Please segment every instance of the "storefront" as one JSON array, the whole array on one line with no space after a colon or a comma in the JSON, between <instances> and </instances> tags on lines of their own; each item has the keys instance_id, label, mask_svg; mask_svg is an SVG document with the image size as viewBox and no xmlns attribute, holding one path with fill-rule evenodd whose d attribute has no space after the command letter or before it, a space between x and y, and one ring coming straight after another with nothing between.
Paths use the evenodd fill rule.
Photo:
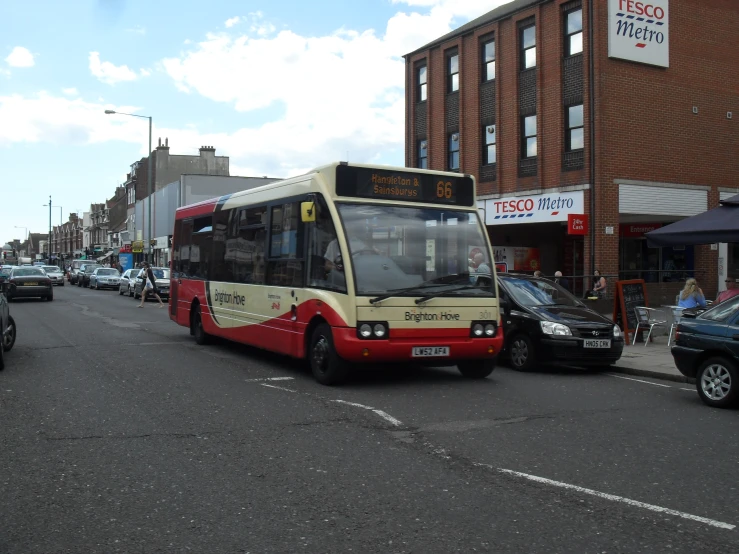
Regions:
<instances>
[{"instance_id":1,"label":"storefront","mask_svg":"<svg viewBox=\"0 0 739 554\"><path fill-rule=\"evenodd\" d=\"M169 267L170 257L170 249L171 235L167 236L159 237L155 238L155 243L153 247L154 251L154 264L159 267Z\"/></svg>"},{"instance_id":2,"label":"storefront","mask_svg":"<svg viewBox=\"0 0 739 554\"><path fill-rule=\"evenodd\" d=\"M645 237L646 233L662 227L663 223L637 223L635 224L621 224L619 231L620 242L619 279L642 279L649 283L666 282L683 282L688 278L694 276L695 265L694 246L656 247L650 248Z\"/></svg>"},{"instance_id":3,"label":"storefront","mask_svg":"<svg viewBox=\"0 0 739 554\"><path fill-rule=\"evenodd\" d=\"M478 207L483 213L493 249L496 263L501 270L532 273L538 269L550 276L559 271L568 276L582 275L584 238L588 234L589 219L585 212L584 190L588 188L586 184L577 190L558 191L554 189L547 193L506 197L482 198L478 201Z\"/></svg>"}]
</instances>

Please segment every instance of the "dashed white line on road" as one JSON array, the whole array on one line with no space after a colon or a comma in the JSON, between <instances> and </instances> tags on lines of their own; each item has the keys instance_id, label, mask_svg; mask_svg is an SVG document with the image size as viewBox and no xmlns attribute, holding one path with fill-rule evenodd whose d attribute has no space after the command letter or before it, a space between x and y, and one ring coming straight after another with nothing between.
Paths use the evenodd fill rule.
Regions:
<instances>
[{"instance_id":1,"label":"dashed white line on road","mask_svg":"<svg viewBox=\"0 0 739 554\"><path fill-rule=\"evenodd\" d=\"M283 387L278 386L265 383L261 383L261 386L267 387L271 388L285 391L294 393L298 392L296 390L290 389Z\"/></svg>"},{"instance_id":2,"label":"dashed white line on road","mask_svg":"<svg viewBox=\"0 0 739 554\"><path fill-rule=\"evenodd\" d=\"M403 426L402 422L389 414L381 410L373 408L373 407L360 404L337 399L332 401L338 403L339 403L371 411L377 415L384 419L393 425L398 426Z\"/></svg>"},{"instance_id":3,"label":"dashed white line on road","mask_svg":"<svg viewBox=\"0 0 739 554\"><path fill-rule=\"evenodd\" d=\"M607 373L605 375L617 378L622 379L638 382L651 385L656 386L667 388L674 388L670 386L663 384L655 383L648 381L638 379Z\"/></svg>"},{"instance_id":4,"label":"dashed white line on road","mask_svg":"<svg viewBox=\"0 0 739 554\"><path fill-rule=\"evenodd\" d=\"M365 405L359 404L338 399L336 400L332 400L337 403L341 403L347 405L360 408L369 410L373 410L374 408Z\"/></svg>"},{"instance_id":5,"label":"dashed white line on road","mask_svg":"<svg viewBox=\"0 0 739 554\"><path fill-rule=\"evenodd\" d=\"M292 380L295 378L293 377L289 377L285 376L287 377L278 377L262 378L258 378L246 379L243 381L248 382L253 382L276 381L281 381Z\"/></svg>"},{"instance_id":6,"label":"dashed white line on road","mask_svg":"<svg viewBox=\"0 0 739 554\"><path fill-rule=\"evenodd\" d=\"M695 392L697 390L694 388L680 388L680 390L685 391L691 392Z\"/></svg>"},{"instance_id":7,"label":"dashed white line on road","mask_svg":"<svg viewBox=\"0 0 739 554\"><path fill-rule=\"evenodd\" d=\"M499 472L536 482L548 485L566 489L608 500L626 504L635 507L694 521L718 528L729 530L736 529L735 525L659 506L638 501L631 499L578 486L503 468L495 468L487 464L478 464L474 465L482 466L499 471Z\"/></svg>"}]
</instances>

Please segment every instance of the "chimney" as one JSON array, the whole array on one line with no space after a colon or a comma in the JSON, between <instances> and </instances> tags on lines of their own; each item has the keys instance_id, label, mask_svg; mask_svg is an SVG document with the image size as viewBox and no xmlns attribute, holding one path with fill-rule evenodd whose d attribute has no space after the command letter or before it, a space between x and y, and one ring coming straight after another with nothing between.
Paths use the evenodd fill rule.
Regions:
<instances>
[{"instance_id":1,"label":"chimney","mask_svg":"<svg viewBox=\"0 0 739 554\"><path fill-rule=\"evenodd\" d=\"M168 139L169 138L165 137L165 146L168 147Z\"/></svg>"},{"instance_id":2,"label":"chimney","mask_svg":"<svg viewBox=\"0 0 739 554\"><path fill-rule=\"evenodd\" d=\"M156 150L169 150L168 142L168 138L165 138L165 143L166 144L162 145L161 140L161 138L159 138L159 145L158 145Z\"/></svg>"},{"instance_id":3,"label":"chimney","mask_svg":"<svg viewBox=\"0 0 739 554\"><path fill-rule=\"evenodd\" d=\"M161 147L162 145L161 141L161 137L159 137L158 140L158 147Z\"/></svg>"},{"instance_id":4,"label":"chimney","mask_svg":"<svg viewBox=\"0 0 739 554\"><path fill-rule=\"evenodd\" d=\"M199 150L201 154L201 155L205 152L211 152L214 154L215 152L215 148L212 146L201 146Z\"/></svg>"}]
</instances>

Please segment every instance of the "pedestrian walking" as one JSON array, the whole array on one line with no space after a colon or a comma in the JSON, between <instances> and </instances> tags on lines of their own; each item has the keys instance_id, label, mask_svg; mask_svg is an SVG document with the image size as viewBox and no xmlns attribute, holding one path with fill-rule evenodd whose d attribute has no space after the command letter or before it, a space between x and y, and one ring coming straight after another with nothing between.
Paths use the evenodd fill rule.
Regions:
<instances>
[{"instance_id":1,"label":"pedestrian walking","mask_svg":"<svg viewBox=\"0 0 739 554\"><path fill-rule=\"evenodd\" d=\"M138 308L143 308L148 294L153 294L159 303L159 308L163 308L164 304L161 299L156 288L156 280L153 271L148 263L144 262L143 266L144 268L144 274L143 276L144 282L141 295L141 302L138 306Z\"/></svg>"},{"instance_id":2,"label":"pedestrian walking","mask_svg":"<svg viewBox=\"0 0 739 554\"><path fill-rule=\"evenodd\" d=\"M555 282L564 288L569 291L570 290L569 285L569 280L563 276L561 271L556 271L554 275L555 277Z\"/></svg>"}]
</instances>

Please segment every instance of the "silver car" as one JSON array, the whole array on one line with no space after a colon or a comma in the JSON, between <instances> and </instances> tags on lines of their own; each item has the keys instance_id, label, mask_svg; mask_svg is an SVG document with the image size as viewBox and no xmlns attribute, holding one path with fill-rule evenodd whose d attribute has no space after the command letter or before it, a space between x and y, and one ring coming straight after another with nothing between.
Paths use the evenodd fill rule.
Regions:
<instances>
[{"instance_id":1,"label":"silver car","mask_svg":"<svg viewBox=\"0 0 739 554\"><path fill-rule=\"evenodd\" d=\"M133 285L134 281L140 270L140 268L132 268L124 271L120 279L119 288L119 295L128 294L132 296Z\"/></svg>"},{"instance_id":2,"label":"silver car","mask_svg":"<svg viewBox=\"0 0 739 554\"><path fill-rule=\"evenodd\" d=\"M56 266L52 266L46 265L41 267L51 280L53 285L57 285L64 286L64 275L61 269Z\"/></svg>"},{"instance_id":3,"label":"silver car","mask_svg":"<svg viewBox=\"0 0 739 554\"><path fill-rule=\"evenodd\" d=\"M117 289L120 285L120 274L116 268L96 268L90 276L90 288L92 289L99 290L105 288Z\"/></svg>"}]
</instances>

